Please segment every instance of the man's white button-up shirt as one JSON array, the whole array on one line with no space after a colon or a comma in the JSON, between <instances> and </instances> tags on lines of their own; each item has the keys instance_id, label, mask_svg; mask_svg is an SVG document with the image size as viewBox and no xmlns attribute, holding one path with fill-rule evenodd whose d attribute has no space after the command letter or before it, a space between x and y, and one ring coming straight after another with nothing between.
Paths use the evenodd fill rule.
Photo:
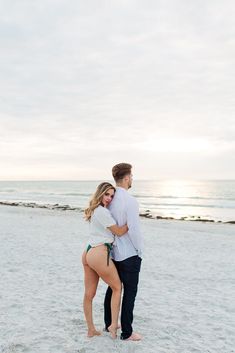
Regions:
<instances>
[{"instance_id":1,"label":"man's white button-up shirt","mask_svg":"<svg viewBox=\"0 0 235 353\"><path fill-rule=\"evenodd\" d=\"M143 247L143 238L140 230L139 217L139 208L138 203L134 197L129 194L127 190L121 187L116 187L116 191L113 199L110 205L109 204L109 209L118 226L122 226L127 223L128 228L128 232L121 237L115 236L115 240L112 253L112 256L115 261L122 261L132 256L138 255L138 256L142 257Z\"/></svg>"}]
</instances>

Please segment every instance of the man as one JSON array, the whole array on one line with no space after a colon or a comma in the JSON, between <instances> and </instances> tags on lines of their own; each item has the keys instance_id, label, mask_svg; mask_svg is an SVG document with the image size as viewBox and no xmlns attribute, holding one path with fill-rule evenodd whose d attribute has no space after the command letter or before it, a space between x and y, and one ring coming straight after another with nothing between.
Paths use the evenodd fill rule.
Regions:
<instances>
[{"instance_id":1,"label":"man","mask_svg":"<svg viewBox=\"0 0 235 353\"><path fill-rule=\"evenodd\" d=\"M118 225L128 224L128 232L121 237L115 237L115 243L113 250L112 257L116 266L119 276L123 285L123 295L121 313L121 339L136 341L141 340L141 335L137 333L133 332L132 324L133 320L133 314L135 299L137 292L143 247L143 241L139 224L139 209L138 204L134 197L129 194L127 190L132 187L132 165L125 163L116 164L112 169L112 173L116 184L116 190L114 198L109 207L111 213ZM105 298L104 305L104 310L105 328L107 329L111 323L111 310L110 306L112 291L110 287L108 287Z\"/></svg>"}]
</instances>

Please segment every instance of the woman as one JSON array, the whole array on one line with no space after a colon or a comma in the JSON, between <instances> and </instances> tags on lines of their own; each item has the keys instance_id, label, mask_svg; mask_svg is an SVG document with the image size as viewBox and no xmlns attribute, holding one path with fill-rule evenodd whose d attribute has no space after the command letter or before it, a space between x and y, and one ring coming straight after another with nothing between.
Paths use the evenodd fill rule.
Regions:
<instances>
[{"instance_id":1,"label":"woman","mask_svg":"<svg viewBox=\"0 0 235 353\"><path fill-rule=\"evenodd\" d=\"M92 302L95 295L98 284L100 278L110 286L112 290L112 298L111 303L112 321L108 329L111 334L112 338L116 338L116 334L118 325L118 318L120 306L121 292L121 284L114 262L108 257L114 241L114 235L121 236L128 231L127 225L121 226L122 227L117 226L115 221L112 217L107 207L114 197L115 189L109 182L103 182L98 187L89 204L89 207L85 211L85 219L90 222L90 240L86 250L83 254L82 261L84 267L85 283L85 291L83 304L88 330L88 337L91 337L102 334L94 327L92 312Z\"/></svg>"}]
</instances>

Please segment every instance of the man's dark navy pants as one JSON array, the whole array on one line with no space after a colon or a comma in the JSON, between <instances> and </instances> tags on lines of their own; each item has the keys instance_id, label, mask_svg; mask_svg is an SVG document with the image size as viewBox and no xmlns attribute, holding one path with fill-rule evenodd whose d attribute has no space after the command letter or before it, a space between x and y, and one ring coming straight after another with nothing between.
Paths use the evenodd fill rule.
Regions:
<instances>
[{"instance_id":1,"label":"man's dark navy pants","mask_svg":"<svg viewBox=\"0 0 235 353\"><path fill-rule=\"evenodd\" d=\"M116 267L121 281L123 284L123 295L121 311L121 328L122 332L121 335L121 339L126 339L131 336L133 330L132 327L133 318L133 314L135 299L137 292L138 285L139 279L139 274L141 266L141 258L138 256L133 256L122 261L114 261ZM105 294L104 306L104 318L106 330L111 324L111 304L112 290L109 286Z\"/></svg>"}]
</instances>

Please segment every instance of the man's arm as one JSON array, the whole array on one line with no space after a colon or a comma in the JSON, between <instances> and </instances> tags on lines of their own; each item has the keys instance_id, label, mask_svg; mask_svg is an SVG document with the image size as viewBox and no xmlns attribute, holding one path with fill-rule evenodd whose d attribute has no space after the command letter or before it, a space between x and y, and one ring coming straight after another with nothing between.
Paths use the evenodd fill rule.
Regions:
<instances>
[{"instance_id":1,"label":"man's arm","mask_svg":"<svg viewBox=\"0 0 235 353\"><path fill-rule=\"evenodd\" d=\"M134 198L130 198L128 201L127 206L127 218L128 234L131 241L134 247L137 251L139 255L140 255L143 250L143 240L142 235L140 230L139 213L139 207L137 202Z\"/></svg>"}]
</instances>

